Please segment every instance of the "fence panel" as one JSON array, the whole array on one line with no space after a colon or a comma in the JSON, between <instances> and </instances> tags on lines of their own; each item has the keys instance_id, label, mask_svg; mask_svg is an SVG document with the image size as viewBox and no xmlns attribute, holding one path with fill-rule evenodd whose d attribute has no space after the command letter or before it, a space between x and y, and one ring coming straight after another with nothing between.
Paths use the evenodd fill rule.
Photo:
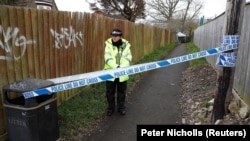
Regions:
<instances>
[{"instance_id":1,"label":"fence panel","mask_svg":"<svg viewBox=\"0 0 250 141\"><path fill-rule=\"evenodd\" d=\"M240 40L237 56L237 60L236 64L234 80L233 85L233 89L244 101L250 105L250 88L248 85L250 82L250 73L249 75L250 69L250 55L249 57L250 51L249 47L250 45L249 37L250 35L250 30L249 26L250 22L248 17L250 16L250 4L249 1L246 5L244 10L245 10L244 14L242 27L241 31ZM194 37L194 42L201 50L205 50L221 46L221 41L223 37L224 33L226 20L225 13L223 13L223 14L216 18L212 21L205 24L199 27L195 30ZM216 62L218 55L214 55L206 58L211 65L216 69L214 70L222 69L216 65Z\"/></svg>"},{"instance_id":2,"label":"fence panel","mask_svg":"<svg viewBox=\"0 0 250 141\"><path fill-rule=\"evenodd\" d=\"M250 19L248 18L250 15L250 3L248 3L246 7L244 12L244 16L242 26L240 42L240 46L238 50L237 60L237 64L235 72L234 85L235 90L250 106L250 89L249 85L250 81L250 55L249 57L250 51L250 39L249 41L250 33L250 27L249 29Z\"/></svg>"}]
</instances>

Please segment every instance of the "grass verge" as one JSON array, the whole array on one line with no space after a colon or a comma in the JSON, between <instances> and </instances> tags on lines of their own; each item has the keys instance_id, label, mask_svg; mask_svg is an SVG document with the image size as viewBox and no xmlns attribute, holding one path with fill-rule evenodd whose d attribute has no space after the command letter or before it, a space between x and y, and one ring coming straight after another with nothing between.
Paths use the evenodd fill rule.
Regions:
<instances>
[{"instance_id":1,"label":"grass verge","mask_svg":"<svg viewBox=\"0 0 250 141\"><path fill-rule=\"evenodd\" d=\"M208 65L209 64L206 59L207 58L198 58L200 59L196 59L189 61L190 65L193 69L195 69L204 65ZM193 42L189 42L187 46L188 50L188 52L189 54L197 52L201 51L200 50Z\"/></svg>"}]
</instances>

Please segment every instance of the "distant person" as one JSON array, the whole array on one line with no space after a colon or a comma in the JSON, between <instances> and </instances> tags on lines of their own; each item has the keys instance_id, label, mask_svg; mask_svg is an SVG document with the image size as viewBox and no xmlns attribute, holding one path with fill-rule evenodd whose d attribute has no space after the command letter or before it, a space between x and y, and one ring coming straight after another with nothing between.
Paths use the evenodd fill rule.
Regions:
<instances>
[{"instance_id":1,"label":"distant person","mask_svg":"<svg viewBox=\"0 0 250 141\"><path fill-rule=\"evenodd\" d=\"M111 33L111 37L106 40L105 43L105 49L104 56L105 64L104 68L105 70L126 67L130 66L132 60L132 56L130 48L131 47L130 43L126 40L122 38L122 31L119 29L113 29ZM117 110L121 115L125 115L126 113L125 101L126 97L127 83L127 79L128 81L130 76L126 75L124 76L120 76L119 78L111 79L106 81L106 96L108 104L107 112L107 116L111 116L117 108ZM115 95L117 92L117 97L115 101ZM116 108L116 104L117 102L117 106Z\"/></svg>"}]
</instances>

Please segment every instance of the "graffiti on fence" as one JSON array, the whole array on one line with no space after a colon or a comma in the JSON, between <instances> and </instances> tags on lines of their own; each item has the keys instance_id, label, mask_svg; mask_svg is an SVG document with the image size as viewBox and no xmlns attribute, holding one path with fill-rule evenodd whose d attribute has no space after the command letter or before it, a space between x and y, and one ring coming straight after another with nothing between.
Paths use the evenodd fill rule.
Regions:
<instances>
[{"instance_id":1,"label":"graffiti on fence","mask_svg":"<svg viewBox=\"0 0 250 141\"><path fill-rule=\"evenodd\" d=\"M83 35L81 31L80 32L76 32L75 29L71 28L73 27L71 26L68 28L61 28L61 33L59 33L52 29L50 29L51 34L55 37L56 41L55 42L55 48L58 48L59 49L63 47L67 49L68 48L69 48L72 43L75 48L77 45L77 41L81 44L79 45L83 45L82 38L83 40Z\"/></svg>"},{"instance_id":2,"label":"graffiti on fence","mask_svg":"<svg viewBox=\"0 0 250 141\"><path fill-rule=\"evenodd\" d=\"M31 44L35 44L37 42L34 40L29 39L31 40L26 39L26 37L22 35L20 35L19 30L19 28L15 27L16 28L8 27L6 31L3 28L1 24L0 27L0 34L2 34L3 38L0 38L0 47L7 53L5 54L9 54L8 56L4 56L0 55L0 60L9 60L13 58L16 60L22 59L21 58L24 54L26 50L27 46L27 45ZM18 49L19 46L21 50L21 54L17 55L18 54L13 54L15 53L14 49ZM14 48L15 47L17 48Z\"/></svg>"},{"instance_id":3,"label":"graffiti on fence","mask_svg":"<svg viewBox=\"0 0 250 141\"><path fill-rule=\"evenodd\" d=\"M22 90L27 89L27 84L25 83L19 82L15 82L12 84L10 84L10 89Z\"/></svg>"}]
</instances>

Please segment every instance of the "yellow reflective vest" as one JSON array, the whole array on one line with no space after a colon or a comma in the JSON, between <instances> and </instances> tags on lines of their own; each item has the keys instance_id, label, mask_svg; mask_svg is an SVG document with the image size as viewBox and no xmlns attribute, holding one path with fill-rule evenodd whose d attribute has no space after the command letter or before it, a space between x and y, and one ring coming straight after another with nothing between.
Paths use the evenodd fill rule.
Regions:
<instances>
[{"instance_id":1,"label":"yellow reflective vest","mask_svg":"<svg viewBox=\"0 0 250 141\"><path fill-rule=\"evenodd\" d=\"M104 70L110 69L114 69L118 67L118 66L122 67L126 67L130 66L130 65L132 61L132 56L130 48L131 46L129 42L127 40L123 39L122 40L122 45L119 47L113 46L112 43L112 38L110 38L105 41L105 46L104 59L105 61ZM129 78L129 76L127 75L123 76L120 76L119 78L119 82L123 82L128 80ZM113 81L116 79L111 79L108 81Z\"/></svg>"}]
</instances>

